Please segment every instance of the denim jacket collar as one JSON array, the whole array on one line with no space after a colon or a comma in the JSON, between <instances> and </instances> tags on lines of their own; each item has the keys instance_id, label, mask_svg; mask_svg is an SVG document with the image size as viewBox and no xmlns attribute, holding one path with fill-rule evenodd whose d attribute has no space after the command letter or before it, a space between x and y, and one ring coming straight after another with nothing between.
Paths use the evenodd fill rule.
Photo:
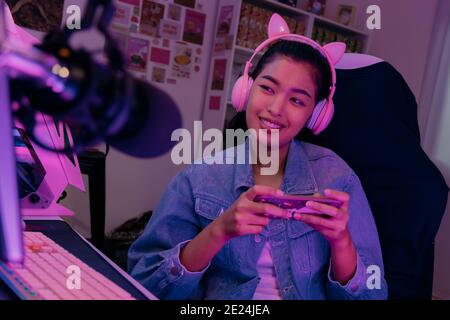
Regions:
<instances>
[{"instance_id":1,"label":"denim jacket collar","mask_svg":"<svg viewBox=\"0 0 450 320\"><path fill-rule=\"evenodd\" d=\"M319 191L312 170L310 166L308 157L303 148L302 142L294 139L290 144L283 181L281 189L286 193L291 194L312 194ZM253 176L252 165L248 160L245 164L236 165L234 180L234 190L236 191L242 187L252 187L255 183ZM249 139L245 139L245 147L246 159L249 159Z\"/></svg>"}]
</instances>

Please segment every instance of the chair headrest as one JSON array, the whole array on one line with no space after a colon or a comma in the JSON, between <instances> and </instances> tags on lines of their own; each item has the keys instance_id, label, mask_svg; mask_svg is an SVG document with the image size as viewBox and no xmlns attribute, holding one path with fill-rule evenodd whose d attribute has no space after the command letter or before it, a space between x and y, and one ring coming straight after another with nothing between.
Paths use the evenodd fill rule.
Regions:
<instances>
[{"instance_id":1,"label":"chair headrest","mask_svg":"<svg viewBox=\"0 0 450 320\"><path fill-rule=\"evenodd\" d=\"M365 54L351 53L345 53L338 63L335 66L336 69L355 69L369 66L379 62L382 62L383 60L377 57Z\"/></svg>"}]
</instances>

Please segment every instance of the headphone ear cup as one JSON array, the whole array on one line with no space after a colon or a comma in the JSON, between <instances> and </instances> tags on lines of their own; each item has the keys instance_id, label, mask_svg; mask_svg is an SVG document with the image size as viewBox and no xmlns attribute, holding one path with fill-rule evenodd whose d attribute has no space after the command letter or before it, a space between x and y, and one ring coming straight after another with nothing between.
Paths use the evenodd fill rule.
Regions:
<instances>
[{"instance_id":1,"label":"headphone ear cup","mask_svg":"<svg viewBox=\"0 0 450 320\"><path fill-rule=\"evenodd\" d=\"M253 79L247 75L242 75L236 82L233 88L231 100L232 100L232 104L236 111L239 112L244 110L249 98L250 90L253 84Z\"/></svg>"},{"instance_id":2,"label":"headphone ear cup","mask_svg":"<svg viewBox=\"0 0 450 320\"><path fill-rule=\"evenodd\" d=\"M306 124L306 127L314 131L314 127L315 128L317 123L318 123L319 118L327 103L327 101L325 98L315 105L313 112Z\"/></svg>"},{"instance_id":3,"label":"headphone ear cup","mask_svg":"<svg viewBox=\"0 0 450 320\"><path fill-rule=\"evenodd\" d=\"M332 100L326 104L326 106L318 120L316 127L313 132L316 136L317 135L327 128L327 127L331 121L334 114L334 104Z\"/></svg>"},{"instance_id":4,"label":"headphone ear cup","mask_svg":"<svg viewBox=\"0 0 450 320\"><path fill-rule=\"evenodd\" d=\"M331 121L334 113L334 105L332 100L328 101L326 98L317 104L314 110L312 115L308 121L306 126L312 130L313 134L317 135L325 129Z\"/></svg>"}]
</instances>

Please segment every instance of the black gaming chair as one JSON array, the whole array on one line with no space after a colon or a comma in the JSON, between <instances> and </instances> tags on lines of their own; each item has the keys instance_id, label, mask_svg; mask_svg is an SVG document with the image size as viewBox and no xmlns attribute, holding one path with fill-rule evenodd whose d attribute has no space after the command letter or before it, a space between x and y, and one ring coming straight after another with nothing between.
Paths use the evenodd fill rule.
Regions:
<instances>
[{"instance_id":1,"label":"black gaming chair","mask_svg":"<svg viewBox=\"0 0 450 320\"><path fill-rule=\"evenodd\" d=\"M420 147L420 135L417 119L417 106L414 96L402 76L388 63L370 56L355 54L346 54L337 67L337 89L334 97L335 113L330 125L318 136L314 136L306 131L301 133L303 140L331 149L344 159L359 176L369 201L378 228L385 266L385 275L389 288L389 299L430 299L432 295L434 256L434 240L446 207L448 188L442 175Z\"/></svg>"}]
</instances>

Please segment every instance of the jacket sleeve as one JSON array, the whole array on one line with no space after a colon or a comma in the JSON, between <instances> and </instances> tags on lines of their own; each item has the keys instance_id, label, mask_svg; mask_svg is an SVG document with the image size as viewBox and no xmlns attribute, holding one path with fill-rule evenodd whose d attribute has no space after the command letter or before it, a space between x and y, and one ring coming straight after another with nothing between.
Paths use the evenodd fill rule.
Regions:
<instances>
[{"instance_id":1,"label":"jacket sleeve","mask_svg":"<svg viewBox=\"0 0 450 320\"><path fill-rule=\"evenodd\" d=\"M354 172L350 176L347 186L344 191L349 193L350 197L349 208L349 228L357 253L357 267L354 276L344 286L333 279L331 268L331 260L328 272L327 291L328 299L335 299L339 300L350 299L363 299L367 300L371 299L380 300L387 298L387 285L384 275L384 268L378 234L369 204L359 179Z\"/></svg>"},{"instance_id":2,"label":"jacket sleeve","mask_svg":"<svg viewBox=\"0 0 450 320\"><path fill-rule=\"evenodd\" d=\"M179 254L181 249L201 231L198 222L194 209L194 199L187 175L191 167L180 173L170 182L143 233L131 246L128 253L128 269L130 274L145 287L160 299L189 299L194 294L203 275L209 266L199 272L190 272L180 263Z\"/></svg>"}]
</instances>

